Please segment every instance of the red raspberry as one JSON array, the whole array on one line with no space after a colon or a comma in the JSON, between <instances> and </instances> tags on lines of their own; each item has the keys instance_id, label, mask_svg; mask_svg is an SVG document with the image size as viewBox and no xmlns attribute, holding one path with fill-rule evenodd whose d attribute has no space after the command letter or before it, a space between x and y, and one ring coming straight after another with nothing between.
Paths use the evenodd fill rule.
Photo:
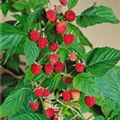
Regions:
<instances>
[{"instance_id":1,"label":"red raspberry","mask_svg":"<svg viewBox=\"0 0 120 120\"><path fill-rule=\"evenodd\" d=\"M80 98L80 91L76 90L72 90L71 93L72 97L74 101L78 101Z\"/></svg>"},{"instance_id":2,"label":"red raspberry","mask_svg":"<svg viewBox=\"0 0 120 120\"><path fill-rule=\"evenodd\" d=\"M48 97L50 95L50 91L48 89L44 89L44 91L42 95L44 97Z\"/></svg>"},{"instance_id":3,"label":"red raspberry","mask_svg":"<svg viewBox=\"0 0 120 120\"><path fill-rule=\"evenodd\" d=\"M56 54L51 54L50 57L50 63L54 65L59 59L59 56Z\"/></svg>"},{"instance_id":4,"label":"red raspberry","mask_svg":"<svg viewBox=\"0 0 120 120\"><path fill-rule=\"evenodd\" d=\"M29 36L30 40L35 41L37 41L38 40L40 36L39 32L35 31L36 30L32 30L29 32Z\"/></svg>"},{"instance_id":5,"label":"red raspberry","mask_svg":"<svg viewBox=\"0 0 120 120\"><path fill-rule=\"evenodd\" d=\"M77 58L76 53L73 53L69 55L70 62L71 61L73 61L73 63L76 59Z\"/></svg>"},{"instance_id":6,"label":"red raspberry","mask_svg":"<svg viewBox=\"0 0 120 120\"><path fill-rule=\"evenodd\" d=\"M37 111L39 107L39 106L38 102L31 102L29 105L29 106L33 111Z\"/></svg>"},{"instance_id":7,"label":"red raspberry","mask_svg":"<svg viewBox=\"0 0 120 120\"><path fill-rule=\"evenodd\" d=\"M86 96L85 99L86 105L89 107L93 107L95 103L96 100L94 96Z\"/></svg>"},{"instance_id":8,"label":"red raspberry","mask_svg":"<svg viewBox=\"0 0 120 120\"><path fill-rule=\"evenodd\" d=\"M49 10L46 12L46 16L49 21L55 21L56 15L55 16L55 11L53 10Z\"/></svg>"},{"instance_id":9,"label":"red raspberry","mask_svg":"<svg viewBox=\"0 0 120 120\"><path fill-rule=\"evenodd\" d=\"M58 114L59 110L58 109L54 109L54 115Z\"/></svg>"},{"instance_id":10,"label":"red raspberry","mask_svg":"<svg viewBox=\"0 0 120 120\"><path fill-rule=\"evenodd\" d=\"M64 101L68 102L71 101L72 98L71 93L71 92L67 90L62 92L62 96L64 100Z\"/></svg>"},{"instance_id":11,"label":"red raspberry","mask_svg":"<svg viewBox=\"0 0 120 120\"><path fill-rule=\"evenodd\" d=\"M52 22L51 20L50 23L56 23L58 19L56 16L55 18Z\"/></svg>"},{"instance_id":12,"label":"red raspberry","mask_svg":"<svg viewBox=\"0 0 120 120\"><path fill-rule=\"evenodd\" d=\"M42 70L42 66L34 63L34 64L31 65L31 70L34 75L38 75L41 71Z\"/></svg>"},{"instance_id":13,"label":"red raspberry","mask_svg":"<svg viewBox=\"0 0 120 120\"><path fill-rule=\"evenodd\" d=\"M75 20L76 16L77 15L73 12L75 11L69 10L65 12L65 19L70 22L73 22Z\"/></svg>"},{"instance_id":14,"label":"red raspberry","mask_svg":"<svg viewBox=\"0 0 120 120\"><path fill-rule=\"evenodd\" d=\"M45 48L47 46L48 42L48 40L44 37L40 37L38 41L37 42L38 47L43 48Z\"/></svg>"},{"instance_id":15,"label":"red raspberry","mask_svg":"<svg viewBox=\"0 0 120 120\"><path fill-rule=\"evenodd\" d=\"M77 63L75 66L76 71L79 73L83 72L85 67L83 63Z\"/></svg>"},{"instance_id":16,"label":"red raspberry","mask_svg":"<svg viewBox=\"0 0 120 120\"><path fill-rule=\"evenodd\" d=\"M69 77L68 77L65 82L68 84L70 84L72 81L73 80Z\"/></svg>"},{"instance_id":17,"label":"red raspberry","mask_svg":"<svg viewBox=\"0 0 120 120\"><path fill-rule=\"evenodd\" d=\"M64 34L67 28L65 23L63 22L59 22L58 24L57 22L56 29L57 33L62 34L60 35Z\"/></svg>"},{"instance_id":18,"label":"red raspberry","mask_svg":"<svg viewBox=\"0 0 120 120\"><path fill-rule=\"evenodd\" d=\"M49 108L45 110L46 116L49 117L53 117L54 115L54 110L51 108Z\"/></svg>"},{"instance_id":19,"label":"red raspberry","mask_svg":"<svg viewBox=\"0 0 120 120\"><path fill-rule=\"evenodd\" d=\"M66 0L59 0L62 5L65 6L67 5L68 1Z\"/></svg>"},{"instance_id":20,"label":"red raspberry","mask_svg":"<svg viewBox=\"0 0 120 120\"><path fill-rule=\"evenodd\" d=\"M72 34L67 34L69 35L65 34L64 37L64 42L66 45L70 45L74 40L74 35Z\"/></svg>"},{"instance_id":21,"label":"red raspberry","mask_svg":"<svg viewBox=\"0 0 120 120\"><path fill-rule=\"evenodd\" d=\"M37 90L36 88L34 92L36 96L37 97L41 97L44 91L44 89L42 88L37 88Z\"/></svg>"},{"instance_id":22,"label":"red raspberry","mask_svg":"<svg viewBox=\"0 0 120 120\"><path fill-rule=\"evenodd\" d=\"M57 61L55 65L55 71L56 73L60 73L64 68L65 67L63 63L58 61Z\"/></svg>"},{"instance_id":23,"label":"red raspberry","mask_svg":"<svg viewBox=\"0 0 120 120\"><path fill-rule=\"evenodd\" d=\"M58 120L58 118L54 116L53 117L52 116L50 120Z\"/></svg>"},{"instance_id":24,"label":"red raspberry","mask_svg":"<svg viewBox=\"0 0 120 120\"><path fill-rule=\"evenodd\" d=\"M45 71L46 74L51 75L54 69L54 66L50 63L44 65L46 66L44 67Z\"/></svg>"},{"instance_id":25,"label":"red raspberry","mask_svg":"<svg viewBox=\"0 0 120 120\"><path fill-rule=\"evenodd\" d=\"M52 43L50 46L50 50L52 51L56 51L58 48L58 44L56 43Z\"/></svg>"}]
</instances>

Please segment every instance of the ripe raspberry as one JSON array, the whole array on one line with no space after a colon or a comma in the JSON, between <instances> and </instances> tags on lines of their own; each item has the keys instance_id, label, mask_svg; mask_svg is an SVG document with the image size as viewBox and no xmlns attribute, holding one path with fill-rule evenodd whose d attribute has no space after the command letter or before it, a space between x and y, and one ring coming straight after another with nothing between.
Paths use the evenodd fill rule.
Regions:
<instances>
[{"instance_id":1,"label":"ripe raspberry","mask_svg":"<svg viewBox=\"0 0 120 120\"><path fill-rule=\"evenodd\" d=\"M70 45L74 40L74 35L72 34L67 34L69 35L65 34L64 37L64 42L66 45Z\"/></svg>"},{"instance_id":2,"label":"ripe raspberry","mask_svg":"<svg viewBox=\"0 0 120 120\"><path fill-rule=\"evenodd\" d=\"M71 93L72 97L74 101L78 101L80 98L80 91L76 90L72 90Z\"/></svg>"},{"instance_id":3,"label":"ripe raspberry","mask_svg":"<svg viewBox=\"0 0 120 120\"><path fill-rule=\"evenodd\" d=\"M58 14L60 14L62 11L62 6L60 5L57 6L56 4L54 7L55 12Z\"/></svg>"},{"instance_id":4,"label":"ripe raspberry","mask_svg":"<svg viewBox=\"0 0 120 120\"><path fill-rule=\"evenodd\" d=\"M38 47L43 48L45 48L47 46L48 42L48 40L44 37L40 37L38 41L37 42Z\"/></svg>"},{"instance_id":5,"label":"ripe raspberry","mask_svg":"<svg viewBox=\"0 0 120 120\"><path fill-rule=\"evenodd\" d=\"M52 43L50 46L50 50L52 51L56 51L58 48L58 44L56 43Z\"/></svg>"},{"instance_id":6,"label":"ripe raspberry","mask_svg":"<svg viewBox=\"0 0 120 120\"><path fill-rule=\"evenodd\" d=\"M34 64L31 65L31 70L34 75L38 75L41 71L42 70L42 66L34 63Z\"/></svg>"},{"instance_id":7,"label":"ripe raspberry","mask_svg":"<svg viewBox=\"0 0 120 120\"><path fill-rule=\"evenodd\" d=\"M44 97L48 97L50 95L50 91L48 89L44 89L44 91L42 95Z\"/></svg>"},{"instance_id":8,"label":"ripe raspberry","mask_svg":"<svg viewBox=\"0 0 120 120\"><path fill-rule=\"evenodd\" d=\"M56 23L58 19L56 16L54 19L49 22L51 23Z\"/></svg>"},{"instance_id":9,"label":"ripe raspberry","mask_svg":"<svg viewBox=\"0 0 120 120\"><path fill-rule=\"evenodd\" d=\"M45 113L47 117L53 117L54 115L54 110L51 108L49 108L45 110Z\"/></svg>"},{"instance_id":10,"label":"ripe raspberry","mask_svg":"<svg viewBox=\"0 0 120 120\"><path fill-rule=\"evenodd\" d=\"M50 57L50 63L54 65L59 59L59 56L56 54L51 54Z\"/></svg>"},{"instance_id":11,"label":"ripe raspberry","mask_svg":"<svg viewBox=\"0 0 120 120\"><path fill-rule=\"evenodd\" d=\"M44 109L51 108L51 103L50 103L46 101L44 101L43 104Z\"/></svg>"},{"instance_id":12,"label":"ripe raspberry","mask_svg":"<svg viewBox=\"0 0 120 120\"><path fill-rule=\"evenodd\" d=\"M73 80L69 77L68 77L65 82L68 84L70 84L72 81Z\"/></svg>"},{"instance_id":13,"label":"ripe raspberry","mask_svg":"<svg viewBox=\"0 0 120 120\"><path fill-rule=\"evenodd\" d=\"M69 55L70 62L71 61L73 61L73 63L76 59L77 58L76 53L73 53Z\"/></svg>"},{"instance_id":14,"label":"ripe raspberry","mask_svg":"<svg viewBox=\"0 0 120 120\"><path fill-rule=\"evenodd\" d=\"M49 75L51 75L54 69L54 66L50 63L46 64L45 63L44 70L45 68L45 73Z\"/></svg>"},{"instance_id":15,"label":"ripe raspberry","mask_svg":"<svg viewBox=\"0 0 120 120\"><path fill-rule=\"evenodd\" d=\"M46 16L49 21L54 21L56 17L55 12L54 10L49 10L46 12Z\"/></svg>"},{"instance_id":16,"label":"ripe raspberry","mask_svg":"<svg viewBox=\"0 0 120 120\"><path fill-rule=\"evenodd\" d=\"M60 35L64 34L67 28L65 23L63 22L59 22L58 24L57 22L56 29L57 33L62 34Z\"/></svg>"},{"instance_id":17,"label":"ripe raspberry","mask_svg":"<svg viewBox=\"0 0 120 120\"><path fill-rule=\"evenodd\" d=\"M72 98L71 93L71 92L67 90L62 92L62 96L64 100L64 101L68 102L71 101Z\"/></svg>"},{"instance_id":18,"label":"ripe raspberry","mask_svg":"<svg viewBox=\"0 0 120 120\"><path fill-rule=\"evenodd\" d=\"M35 31L36 30L32 30L29 32L29 36L30 40L35 41L37 41L38 40L40 36L39 32Z\"/></svg>"},{"instance_id":19,"label":"ripe raspberry","mask_svg":"<svg viewBox=\"0 0 120 120\"><path fill-rule=\"evenodd\" d=\"M29 106L33 111L37 111L39 107L39 106L38 102L31 102L29 105Z\"/></svg>"},{"instance_id":20,"label":"ripe raspberry","mask_svg":"<svg viewBox=\"0 0 120 120\"><path fill-rule=\"evenodd\" d=\"M37 88L37 90L36 88L34 92L36 96L37 97L41 97L44 91L44 89L42 88Z\"/></svg>"},{"instance_id":21,"label":"ripe raspberry","mask_svg":"<svg viewBox=\"0 0 120 120\"><path fill-rule=\"evenodd\" d=\"M58 120L58 118L54 116L53 117L52 116L50 120Z\"/></svg>"},{"instance_id":22,"label":"ripe raspberry","mask_svg":"<svg viewBox=\"0 0 120 120\"><path fill-rule=\"evenodd\" d=\"M96 100L94 96L86 96L85 99L86 105L89 107L93 107L95 103Z\"/></svg>"},{"instance_id":23,"label":"ripe raspberry","mask_svg":"<svg viewBox=\"0 0 120 120\"><path fill-rule=\"evenodd\" d=\"M76 71L79 73L83 72L85 67L83 63L77 63L75 66Z\"/></svg>"},{"instance_id":24,"label":"ripe raspberry","mask_svg":"<svg viewBox=\"0 0 120 120\"><path fill-rule=\"evenodd\" d=\"M53 109L54 111L54 115L58 114L59 110L57 109Z\"/></svg>"},{"instance_id":25,"label":"ripe raspberry","mask_svg":"<svg viewBox=\"0 0 120 120\"><path fill-rule=\"evenodd\" d=\"M56 73L60 73L64 68L65 67L63 63L58 61L57 61L55 65L55 71Z\"/></svg>"},{"instance_id":26,"label":"ripe raspberry","mask_svg":"<svg viewBox=\"0 0 120 120\"><path fill-rule=\"evenodd\" d=\"M69 10L65 12L65 19L70 22L73 22L75 20L76 16L77 15L73 12L75 11Z\"/></svg>"},{"instance_id":27,"label":"ripe raspberry","mask_svg":"<svg viewBox=\"0 0 120 120\"><path fill-rule=\"evenodd\" d=\"M69 0L59 0L62 5L65 6L67 5L68 1Z\"/></svg>"}]
</instances>

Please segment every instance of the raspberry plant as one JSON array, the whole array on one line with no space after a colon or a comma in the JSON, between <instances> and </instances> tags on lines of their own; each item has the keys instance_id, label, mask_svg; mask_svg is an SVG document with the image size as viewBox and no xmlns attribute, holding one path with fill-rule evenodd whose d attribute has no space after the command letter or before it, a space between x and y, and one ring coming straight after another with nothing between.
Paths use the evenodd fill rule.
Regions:
<instances>
[{"instance_id":1,"label":"raspberry plant","mask_svg":"<svg viewBox=\"0 0 120 120\"><path fill-rule=\"evenodd\" d=\"M116 65L120 58L120 51L116 49L108 47L94 48L90 41L85 36L79 28L84 28L91 27L98 24L105 23L118 24L119 20L115 16L111 8L104 6L98 6L94 5L85 10L78 15L72 10L77 4L78 0L57 0L59 4L54 6L55 8L51 7L50 0L1 0L1 9L5 17L8 11L13 13L14 21L7 21L4 23L0 23L0 50L5 53L1 63L4 68L7 68L13 71L18 75L22 75L21 79L14 80L9 76L2 75L2 84L7 86L3 93L5 100L3 98L0 108L0 118L6 117L9 120L79 120L89 120L92 116L94 120L120 120L120 67ZM21 63L19 60L19 55L23 55L26 57L27 65L25 72L22 72L19 66ZM87 118L83 114L89 112L91 113L91 117ZM90 52L86 53L85 47L91 48ZM62 13L62 7L66 7L67 11Z\"/></svg>"}]
</instances>

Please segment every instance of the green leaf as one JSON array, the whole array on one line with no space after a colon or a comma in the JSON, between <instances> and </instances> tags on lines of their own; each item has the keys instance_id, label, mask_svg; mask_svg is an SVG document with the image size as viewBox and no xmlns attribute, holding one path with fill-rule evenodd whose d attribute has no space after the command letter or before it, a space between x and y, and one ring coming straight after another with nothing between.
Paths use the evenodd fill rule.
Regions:
<instances>
[{"instance_id":1,"label":"green leaf","mask_svg":"<svg viewBox=\"0 0 120 120\"><path fill-rule=\"evenodd\" d=\"M68 9L73 9L71 8L75 7L78 2L78 0L68 0L68 5L67 3Z\"/></svg>"},{"instance_id":2,"label":"green leaf","mask_svg":"<svg viewBox=\"0 0 120 120\"><path fill-rule=\"evenodd\" d=\"M32 27L34 22L36 22L39 17L40 20L40 15L41 13L43 18L43 14L40 12L42 12L44 7L49 1L50 0L39 0L36 4L36 6L34 10L29 16L27 20L28 30L29 31Z\"/></svg>"},{"instance_id":3,"label":"green leaf","mask_svg":"<svg viewBox=\"0 0 120 120\"><path fill-rule=\"evenodd\" d=\"M49 89L51 92L55 91L57 87L58 87L61 80L61 73L56 74L54 77L52 77L49 79L50 80Z\"/></svg>"},{"instance_id":4,"label":"green leaf","mask_svg":"<svg viewBox=\"0 0 120 120\"><path fill-rule=\"evenodd\" d=\"M107 47L103 47L101 48L97 48L93 50L86 54L84 60L85 58L86 66L86 70L95 76L102 76L111 68L120 60L120 51L112 48Z\"/></svg>"},{"instance_id":5,"label":"green leaf","mask_svg":"<svg viewBox=\"0 0 120 120\"><path fill-rule=\"evenodd\" d=\"M86 27L91 26L102 23L110 23L115 24L119 23L119 21L115 16L111 8L104 6L99 6L97 7L91 7L82 12L81 15L77 16L76 22L78 26L79 25L81 27Z\"/></svg>"},{"instance_id":6,"label":"green leaf","mask_svg":"<svg viewBox=\"0 0 120 120\"><path fill-rule=\"evenodd\" d=\"M35 61L38 56L40 51L38 47L35 42L34 42L30 40L28 39L30 38L26 38L26 41L24 46L26 58L29 65L30 65Z\"/></svg>"},{"instance_id":7,"label":"green leaf","mask_svg":"<svg viewBox=\"0 0 120 120\"><path fill-rule=\"evenodd\" d=\"M35 113L31 113L27 114L22 114L16 117L14 117L14 120L48 120L50 119L46 117L46 116Z\"/></svg>"},{"instance_id":8,"label":"green leaf","mask_svg":"<svg viewBox=\"0 0 120 120\"><path fill-rule=\"evenodd\" d=\"M102 97L106 97L110 99L111 99L116 102L120 102L120 84L119 77L119 73L116 69L112 68L114 69L111 69L105 74L106 75L100 78L95 78L95 82L100 94Z\"/></svg>"},{"instance_id":9,"label":"green leaf","mask_svg":"<svg viewBox=\"0 0 120 120\"><path fill-rule=\"evenodd\" d=\"M8 2L4 2L3 4L2 2L1 8L3 15L6 16L9 10L9 3Z\"/></svg>"},{"instance_id":10,"label":"green leaf","mask_svg":"<svg viewBox=\"0 0 120 120\"><path fill-rule=\"evenodd\" d=\"M9 116L15 113L17 109L18 110L20 108L23 103L25 99L26 93L26 89L24 88L20 89L17 89L10 94L5 100L3 104L0 106L0 112L1 110L0 115L0 117L4 117Z\"/></svg>"},{"instance_id":11,"label":"green leaf","mask_svg":"<svg viewBox=\"0 0 120 120\"><path fill-rule=\"evenodd\" d=\"M16 1L13 5L13 9L14 8L17 10L22 10L28 7L29 7L29 3L25 0L20 0Z\"/></svg>"},{"instance_id":12,"label":"green leaf","mask_svg":"<svg viewBox=\"0 0 120 120\"><path fill-rule=\"evenodd\" d=\"M96 95L97 93L97 88L93 79L90 74L86 73L80 73L82 74L78 74L75 78L74 76L73 83L74 88L88 95Z\"/></svg>"},{"instance_id":13,"label":"green leaf","mask_svg":"<svg viewBox=\"0 0 120 120\"><path fill-rule=\"evenodd\" d=\"M100 116L95 117L94 120L105 120L105 118L104 117L100 115Z\"/></svg>"},{"instance_id":14,"label":"green leaf","mask_svg":"<svg viewBox=\"0 0 120 120\"><path fill-rule=\"evenodd\" d=\"M94 48L93 47L90 41L86 38L82 32L81 30L80 32L80 29L78 27L71 23L67 23L67 31L70 33L74 33L75 37L78 37L81 44L82 43L84 45L89 46L90 48Z\"/></svg>"},{"instance_id":15,"label":"green leaf","mask_svg":"<svg viewBox=\"0 0 120 120\"><path fill-rule=\"evenodd\" d=\"M0 42L0 49L1 51L7 49L11 48L12 47L17 46L22 39L24 38L24 34L21 30L16 27L5 23L1 23L0 26L0 28L2 28L0 32L0 37L1 35Z\"/></svg>"}]
</instances>

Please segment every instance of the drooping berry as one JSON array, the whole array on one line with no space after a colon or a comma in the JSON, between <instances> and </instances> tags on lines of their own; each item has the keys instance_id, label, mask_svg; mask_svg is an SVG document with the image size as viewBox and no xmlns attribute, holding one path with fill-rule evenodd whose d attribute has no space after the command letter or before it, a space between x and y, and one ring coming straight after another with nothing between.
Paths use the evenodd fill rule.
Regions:
<instances>
[{"instance_id":1,"label":"drooping berry","mask_svg":"<svg viewBox=\"0 0 120 120\"><path fill-rule=\"evenodd\" d=\"M80 91L76 90L72 90L71 93L72 97L74 101L78 101L80 98Z\"/></svg>"},{"instance_id":2,"label":"drooping berry","mask_svg":"<svg viewBox=\"0 0 120 120\"><path fill-rule=\"evenodd\" d=\"M76 71L79 73L83 72L85 67L83 63L77 63L75 66Z\"/></svg>"},{"instance_id":3,"label":"drooping berry","mask_svg":"<svg viewBox=\"0 0 120 120\"><path fill-rule=\"evenodd\" d=\"M37 98L38 97L42 97L42 95L44 91L44 89L42 88L36 88L34 91L34 92Z\"/></svg>"},{"instance_id":4,"label":"drooping berry","mask_svg":"<svg viewBox=\"0 0 120 120\"><path fill-rule=\"evenodd\" d=\"M56 43L52 43L50 46L50 50L52 51L56 51L58 48L58 44Z\"/></svg>"},{"instance_id":5,"label":"drooping berry","mask_svg":"<svg viewBox=\"0 0 120 120\"><path fill-rule=\"evenodd\" d=\"M43 48L45 48L47 46L48 42L48 40L44 37L40 37L38 41L37 42L38 47Z\"/></svg>"},{"instance_id":6,"label":"drooping berry","mask_svg":"<svg viewBox=\"0 0 120 120\"><path fill-rule=\"evenodd\" d=\"M29 107L34 111L37 111L39 107L39 105L37 101L29 103Z\"/></svg>"},{"instance_id":7,"label":"drooping berry","mask_svg":"<svg viewBox=\"0 0 120 120\"><path fill-rule=\"evenodd\" d=\"M54 10L49 10L46 12L46 16L49 21L54 21L56 17L55 12Z\"/></svg>"},{"instance_id":8,"label":"drooping berry","mask_svg":"<svg viewBox=\"0 0 120 120\"><path fill-rule=\"evenodd\" d=\"M64 43L67 45L73 44L72 43L74 40L74 35L72 34L65 34L64 37Z\"/></svg>"},{"instance_id":9,"label":"drooping berry","mask_svg":"<svg viewBox=\"0 0 120 120\"><path fill-rule=\"evenodd\" d=\"M63 22L59 22L58 24L57 22L56 29L57 33L62 34L60 35L64 34L67 28L65 23Z\"/></svg>"},{"instance_id":10,"label":"drooping berry","mask_svg":"<svg viewBox=\"0 0 120 120\"><path fill-rule=\"evenodd\" d=\"M56 73L60 73L64 68L65 66L62 62L58 61L57 61L55 65L55 71Z\"/></svg>"},{"instance_id":11,"label":"drooping berry","mask_svg":"<svg viewBox=\"0 0 120 120\"><path fill-rule=\"evenodd\" d=\"M45 68L45 73L49 75L51 75L54 69L54 67L51 63L47 63L46 65L45 63L44 70Z\"/></svg>"},{"instance_id":12,"label":"drooping berry","mask_svg":"<svg viewBox=\"0 0 120 120\"><path fill-rule=\"evenodd\" d=\"M59 0L62 5L65 6L67 5L68 1L69 0Z\"/></svg>"},{"instance_id":13,"label":"drooping berry","mask_svg":"<svg viewBox=\"0 0 120 120\"><path fill-rule=\"evenodd\" d=\"M42 66L34 63L34 64L31 65L31 70L34 75L38 75L41 71L42 70Z\"/></svg>"},{"instance_id":14,"label":"drooping berry","mask_svg":"<svg viewBox=\"0 0 120 120\"><path fill-rule=\"evenodd\" d=\"M65 81L65 83L69 84L73 81L72 80L69 76Z\"/></svg>"},{"instance_id":15,"label":"drooping berry","mask_svg":"<svg viewBox=\"0 0 120 120\"><path fill-rule=\"evenodd\" d=\"M69 10L65 12L65 19L70 22L73 22L75 20L76 16L75 12L71 10Z\"/></svg>"},{"instance_id":16,"label":"drooping berry","mask_svg":"<svg viewBox=\"0 0 120 120\"><path fill-rule=\"evenodd\" d=\"M54 65L59 59L59 56L56 54L54 53L50 55L50 63Z\"/></svg>"},{"instance_id":17,"label":"drooping berry","mask_svg":"<svg viewBox=\"0 0 120 120\"><path fill-rule=\"evenodd\" d=\"M71 101L72 98L71 93L71 92L67 90L62 92L62 96L64 100L64 101L68 102Z\"/></svg>"},{"instance_id":18,"label":"drooping berry","mask_svg":"<svg viewBox=\"0 0 120 120\"><path fill-rule=\"evenodd\" d=\"M85 98L85 102L88 107L93 107L96 101L95 97L93 96L86 96Z\"/></svg>"},{"instance_id":19,"label":"drooping berry","mask_svg":"<svg viewBox=\"0 0 120 120\"><path fill-rule=\"evenodd\" d=\"M54 116L49 119L51 120L57 120L59 119L55 116Z\"/></svg>"},{"instance_id":20,"label":"drooping berry","mask_svg":"<svg viewBox=\"0 0 120 120\"><path fill-rule=\"evenodd\" d=\"M35 31L36 30L32 30L29 32L29 36L30 40L35 41L37 41L38 40L40 36L39 32Z\"/></svg>"},{"instance_id":21,"label":"drooping berry","mask_svg":"<svg viewBox=\"0 0 120 120\"><path fill-rule=\"evenodd\" d=\"M45 110L45 113L47 117L53 117L54 115L54 110L51 108L49 108Z\"/></svg>"},{"instance_id":22,"label":"drooping berry","mask_svg":"<svg viewBox=\"0 0 120 120\"><path fill-rule=\"evenodd\" d=\"M57 109L53 109L54 111L54 115L58 114L59 110Z\"/></svg>"},{"instance_id":23,"label":"drooping berry","mask_svg":"<svg viewBox=\"0 0 120 120\"><path fill-rule=\"evenodd\" d=\"M58 19L56 16L54 19L49 22L51 23L56 23Z\"/></svg>"},{"instance_id":24,"label":"drooping berry","mask_svg":"<svg viewBox=\"0 0 120 120\"><path fill-rule=\"evenodd\" d=\"M77 57L76 53L71 53L69 56L69 60L74 62L75 61Z\"/></svg>"},{"instance_id":25,"label":"drooping berry","mask_svg":"<svg viewBox=\"0 0 120 120\"><path fill-rule=\"evenodd\" d=\"M60 5L57 6L56 4L54 7L55 12L58 14L60 14L62 11L62 6Z\"/></svg>"},{"instance_id":26,"label":"drooping berry","mask_svg":"<svg viewBox=\"0 0 120 120\"><path fill-rule=\"evenodd\" d=\"M44 89L44 91L42 95L44 97L48 97L50 95L50 91L48 89Z\"/></svg>"}]
</instances>

